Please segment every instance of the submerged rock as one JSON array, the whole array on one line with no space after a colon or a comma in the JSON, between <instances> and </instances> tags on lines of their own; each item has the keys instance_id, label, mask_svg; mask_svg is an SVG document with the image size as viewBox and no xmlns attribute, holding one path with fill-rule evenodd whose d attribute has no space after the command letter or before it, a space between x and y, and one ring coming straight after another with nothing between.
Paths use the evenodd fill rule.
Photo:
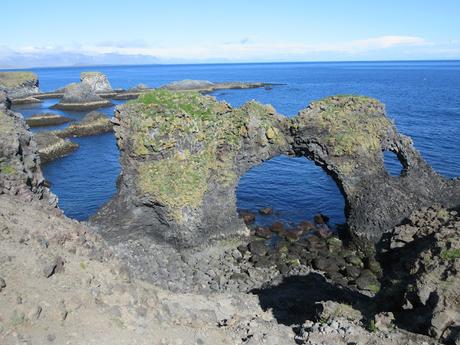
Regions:
<instances>
[{"instance_id":1,"label":"submerged rock","mask_svg":"<svg viewBox=\"0 0 460 345\"><path fill-rule=\"evenodd\" d=\"M109 132L113 130L113 126L109 118L105 114L95 111L93 111L84 116L84 117L81 121L74 123L70 125L66 128L62 130L53 132L60 138L75 137L88 136L100 134Z\"/></svg>"},{"instance_id":2,"label":"submerged rock","mask_svg":"<svg viewBox=\"0 0 460 345\"><path fill-rule=\"evenodd\" d=\"M41 114L35 114L30 117L26 119L26 123L31 127L39 127L59 125L73 121L73 120L67 117L61 115L50 113L43 113Z\"/></svg>"},{"instance_id":3,"label":"submerged rock","mask_svg":"<svg viewBox=\"0 0 460 345\"><path fill-rule=\"evenodd\" d=\"M103 107L111 106L112 104L110 100L104 99L98 95L97 95L92 86L86 83L74 83L67 86L63 96L59 103L55 104L52 108L67 110L73 110L80 111L91 110Z\"/></svg>"},{"instance_id":4,"label":"submerged rock","mask_svg":"<svg viewBox=\"0 0 460 345\"><path fill-rule=\"evenodd\" d=\"M0 91L5 91L10 99L24 99L29 96L36 94L40 92L38 87L39 83L38 78L36 74L32 72L25 72L0 72Z\"/></svg>"},{"instance_id":5,"label":"submerged rock","mask_svg":"<svg viewBox=\"0 0 460 345\"><path fill-rule=\"evenodd\" d=\"M55 159L65 156L78 149L79 145L68 140L62 139L52 132L39 132L35 134L35 139L37 143L38 147L38 152L40 156L41 163L46 163Z\"/></svg>"}]
</instances>

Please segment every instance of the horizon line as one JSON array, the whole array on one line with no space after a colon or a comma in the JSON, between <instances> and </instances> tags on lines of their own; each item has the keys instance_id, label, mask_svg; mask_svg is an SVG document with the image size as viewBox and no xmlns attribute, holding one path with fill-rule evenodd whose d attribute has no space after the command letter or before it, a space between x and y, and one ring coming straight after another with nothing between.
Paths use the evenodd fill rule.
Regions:
<instances>
[{"instance_id":1,"label":"horizon line","mask_svg":"<svg viewBox=\"0 0 460 345\"><path fill-rule=\"evenodd\" d=\"M140 64L87 64L80 65L76 64L72 65L52 66L15 67L0 67L0 71L36 69L47 69L52 68L56 69L63 68L74 68L97 67L138 66L177 66L200 65L227 65L262 64L310 64L333 63L376 63L405 62L459 62L460 58L456 59L411 59L367 60L334 60L312 61L258 61L236 62L202 62L180 63L162 63Z\"/></svg>"}]
</instances>

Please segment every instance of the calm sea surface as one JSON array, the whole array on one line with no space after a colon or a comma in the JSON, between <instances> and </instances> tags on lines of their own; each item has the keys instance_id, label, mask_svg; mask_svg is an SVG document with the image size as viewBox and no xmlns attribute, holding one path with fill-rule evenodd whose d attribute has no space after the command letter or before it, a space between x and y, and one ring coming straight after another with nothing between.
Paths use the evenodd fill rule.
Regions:
<instances>
[{"instance_id":1,"label":"calm sea surface","mask_svg":"<svg viewBox=\"0 0 460 345\"><path fill-rule=\"evenodd\" d=\"M114 88L129 88L141 83L154 87L176 80L187 79L203 79L213 81L260 81L284 84L269 90L262 89L217 91L214 96L235 106L239 106L252 99L271 104L281 113L287 116L293 116L312 101L334 94L357 94L375 97L386 104L388 116L394 119L399 130L413 138L415 145L436 171L448 177L460 176L460 61L440 62L394 62L326 63L171 65L51 68L33 69L39 75L41 91L50 91L79 80L79 75L81 71L96 70L105 73ZM265 206L273 207L275 214L268 217L258 216L258 223L268 223L279 220L289 223L297 223L319 212L330 216L332 223L344 222L344 201L335 183L318 167L306 159L298 158L278 157L250 170L241 180L237 190L238 206L243 209L255 210ZM52 191L58 195L61 207L68 216L81 220L87 219L116 192L115 182L120 170L118 159L119 154L112 134L105 134L100 136L72 139L80 144L80 149L71 155L47 164L43 168L45 176L52 184ZM16 107L26 117L38 112L54 112L80 119L85 115L79 112L65 112L47 109L58 100L47 100L38 106ZM387 167L393 173L397 173L400 168L395 160L389 157ZM113 113L113 107L101 110L109 116Z\"/></svg>"}]
</instances>

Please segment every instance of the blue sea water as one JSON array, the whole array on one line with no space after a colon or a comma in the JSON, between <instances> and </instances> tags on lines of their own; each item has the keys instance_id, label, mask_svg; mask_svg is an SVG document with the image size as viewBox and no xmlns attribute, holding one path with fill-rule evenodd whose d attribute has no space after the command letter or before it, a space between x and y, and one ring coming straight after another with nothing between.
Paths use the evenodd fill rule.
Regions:
<instances>
[{"instance_id":1,"label":"blue sea water","mask_svg":"<svg viewBox=\"0 0 460 345\"><path fill-rule=\"evenodd\" d=\"M113 87L130 88L141 82L154 87L176 80L187 79L202 79L214 81L261 81L281 84L270 89L228 90L215 92L215 97L236 106L252 99L271 104L282 114L291 117L314 100L336 94L358 94L374 97L386 104L388 116L394 120L399 130L413 138L416 147L437 172L448 177L460 176L460 61L421 61L417 62L364 62L316 63L238 64L185 65L116 66L53 68L32 69L39 75L41 90L51 91L71 82L78 81L80 72L91 70L101 71L108 76ZM275 211L274 215L267 217L258 216L258 223L268 223L278 219L292 224L312 218L314 214L320 212L330 216L332 224L344 222L344 201L335 183L318 167L304 158L277 157L250 170L240 181L237 191L238 207L255 211L264 206L271 206ZM81 220L86 219L92 214L116 192L115 181L119 172L118 153L113 135L106 134L101 136L75 139L82 146L75 153L44 166L45 177L52 183L52 190L59 196L60 206L68 216ZM33 113L46 111L57 100L48 100L41 105L15 108L27 117ZM387 168L395 175L401 170L397 160L388 157ZM71 113L63 112L68 116L78 119L85 114L76 112ZM104 112L110 116L114 108L104 108ZM50 110L57 113L62 111Z\"/></svg>"}]
</instances>

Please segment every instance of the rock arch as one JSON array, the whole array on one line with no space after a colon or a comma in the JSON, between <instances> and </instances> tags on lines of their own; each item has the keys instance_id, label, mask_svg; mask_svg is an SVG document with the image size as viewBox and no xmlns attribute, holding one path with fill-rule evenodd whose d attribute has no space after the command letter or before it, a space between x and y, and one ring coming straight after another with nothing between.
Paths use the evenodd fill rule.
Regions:
<instances>
[{"instance_id":1,"label":"rock arch","mask_svg":"<svg viewBox=\"0 0 460 345\"><path fill-rule=\"evenodd\" d=\"M122 173L119 180L117 196L93 218L109 240L122 241L140 232L179 248L200 246L214 240L229 240L247 234L247 229L237 215L235 189L239 177L252 167L278 155L304 156L311 159L333 177L344 195L346 202L346 215L350 231L357 239L376 242L384 231L401 222L414 209L441 201L448 206L460 204L460 190L458 181L449 181L436 174L413 147L410 139L398 133L394 125L386 116L383 104L371 98L356 96L337 96L314 102L292 119L277 114L275 108L252 101L239 108L233 109L226 103L191 92L176 92L158 90L140 96L138 101L118 107L114 118L117 142L121 152ZM406 175L391 179L385 171L382 151L391 150L398 155L406 167Z\"/></svg>"}]
</instances>

